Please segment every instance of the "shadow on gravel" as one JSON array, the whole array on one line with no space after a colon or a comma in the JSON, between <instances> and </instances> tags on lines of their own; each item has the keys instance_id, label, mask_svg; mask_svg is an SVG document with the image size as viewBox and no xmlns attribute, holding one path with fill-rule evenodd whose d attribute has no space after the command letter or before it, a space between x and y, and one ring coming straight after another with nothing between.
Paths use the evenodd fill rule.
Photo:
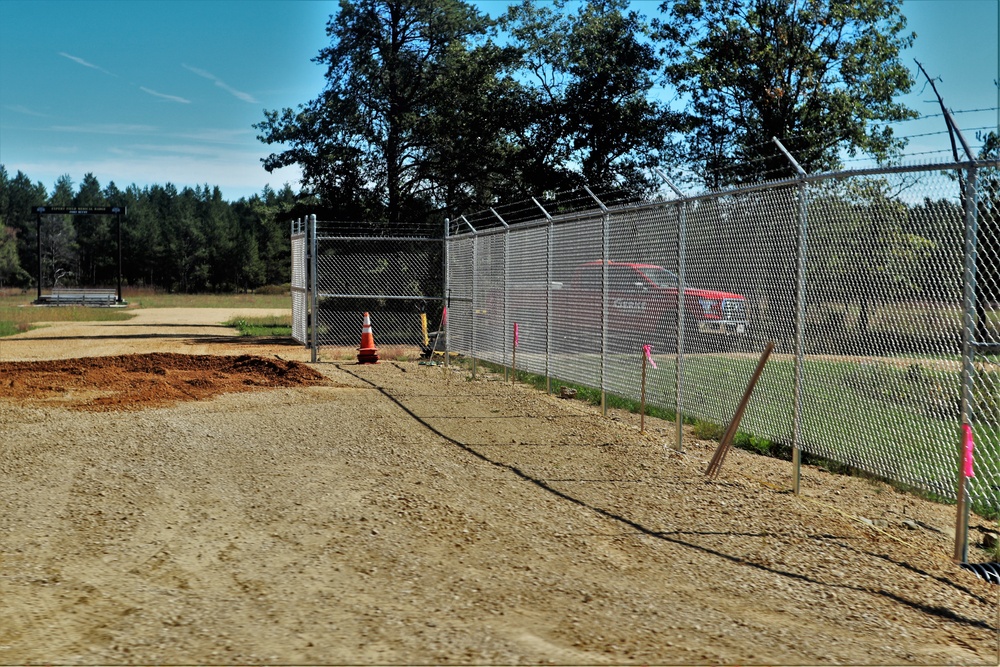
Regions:
<instances>
[{"instance_id":1,"label":"shadow on gravel","mask_svg":"<svg viewBox=\"0 0 1000 667\"><path fill-rule=\"evenodd\" d=\"M961 624L993 631L997 628L983 621L964 617L946 608L916 602L880 588L868 588L852 585L831 583L803 574L774 568L738 556L680 539L674 536L681 533L656 531L636 521L606 509L598 507L551 486L547 481L532 476L515 466L496 461L470 446L447 435L425 421L386 389L355 373L342 365L337 365L340 370L371 386L409 415L414 420L442 439L458 447L484 462L507 470L549 493L635 530L647 536L753 568L791 579L816 585L877 595L884 597L924 613ZM993 603L974 594L966 588L949 580L934 576L937 581L961 591L984 603ZM922 574L919 570L877 554L859 551L866 556L875 556Z\"/></svg>"}]
</instances>

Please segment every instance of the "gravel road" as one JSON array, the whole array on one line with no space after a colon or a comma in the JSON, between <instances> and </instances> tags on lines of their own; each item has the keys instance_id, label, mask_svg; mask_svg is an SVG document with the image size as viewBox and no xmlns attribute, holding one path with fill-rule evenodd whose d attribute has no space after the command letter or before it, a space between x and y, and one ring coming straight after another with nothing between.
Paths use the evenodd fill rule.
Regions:
<instances>
[{"instance_id":1,"label":"gravel road","mask_svg":"<svg viewBox=\"0 0 1000 667\"><path fill-rule=\"evenodd\" d=\"M612 411L606 419L592 406L461 370L384 360L376 366L323 360L309 366L325 377L323 384L247 391L124 411L80 411L66 392L31 398L0 395L0 664L829 664L998 665L998 590L950 562L954 509L902 494L881 483L804 468L801 495L790 494L790 464L734 450L714 482L702 475L716 444L688 436L683 453L672 451L673 423L647 419L647 434L639 434L637 416ZM240 354L308 361L300 346L246 342L220 326L231 310L142 310L131 322L57 325L0 340L0 362L147 353ZM972 539L995 525L974 517Z\"/></svg>"}]
</instances>

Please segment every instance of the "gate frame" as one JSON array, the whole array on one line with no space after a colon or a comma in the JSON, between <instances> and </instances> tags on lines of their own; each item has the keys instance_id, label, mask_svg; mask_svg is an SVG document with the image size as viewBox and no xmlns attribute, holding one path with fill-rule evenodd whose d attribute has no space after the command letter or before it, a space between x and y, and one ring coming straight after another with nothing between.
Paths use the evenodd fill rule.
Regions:
<instances>
[{"instance_id":1,"label":"gate frame","mask_svg":"<svg viewBox=\"0 0 1000 667\"><path fill-rule=\"evenodd\" d=\"M318 231L318 222L316 214L309 214L301 220L292 220L292 237L305 236L302 250L304 254L303 263L306 283L304 287L291 286L292 291L304 291L306 296L306 308L298 315L306 319L303 329L306 333L305 346L311 350L311 363L317 363L320 344L318 333L318 302L320 297L384 298L428 302L441 302L446 310L449 303L448 280L448 250L449 220L444 220L442 237L410 235L354 236L331 234L321 236ZM440 243L442 248L442 271L440 296L419 296L375 294L338 294L323 292L319 289L318 240L328 241L375 242L395 241ZM448 363L449 351L446 320L443 316L442 322L445 362ZM371 221L361 221L356 224L371 225ZM293 320L297 314L293 311Z\"/></svg>"}]
</instances>

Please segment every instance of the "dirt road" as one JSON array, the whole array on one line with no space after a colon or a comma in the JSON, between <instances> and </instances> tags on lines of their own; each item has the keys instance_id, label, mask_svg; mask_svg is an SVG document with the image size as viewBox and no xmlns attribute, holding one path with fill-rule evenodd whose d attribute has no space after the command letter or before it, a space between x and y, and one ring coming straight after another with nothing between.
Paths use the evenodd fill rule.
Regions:
<instances>
[{"instance_id":1,"label":"dirt road","mask_svg":"<svg viewBox=\"0 0 1000 667\"><path fill-rule=\"evenodd\" d=\"M673 424L647 420L647 435L638 433L637 416L614 413L607 419L588 406L462 371L386 360L374 367L323 361L310 366L326 378L320 385L265 388L139 409L101 412L77 409L86 397L50 382L48 394L0 398L0 664L921 664L997 664L998 591L950 562L954 510L899 493L879 483L804 469L801 496L788 493L790 465L734 450L717 482L701 475L716 444L689 439L682 454L668 448ZM250 345L217 325L231 314L219 311L149 311L130 322L56 326L0 340L0 361L146 353L248 354L306 361L309 353L297 345ZM988 524L975 518L972 539Z\"/></svg>"}]
</instances>

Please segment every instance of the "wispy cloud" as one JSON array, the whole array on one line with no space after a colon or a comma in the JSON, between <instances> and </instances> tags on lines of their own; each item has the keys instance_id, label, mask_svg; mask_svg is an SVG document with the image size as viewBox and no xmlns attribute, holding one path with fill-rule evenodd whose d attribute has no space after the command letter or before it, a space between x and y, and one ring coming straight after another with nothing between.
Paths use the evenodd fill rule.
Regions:
<instances>
[{"instance_id":1,"label":"wispy cloud","mask_svg":"<svg viewBox=\"0 0 1000 667\"><path fill-rule=\"evenodd\" d=\"M204 142L208 143L246 146L248 143L252 144L255 136L255 131L249 128L245 129L205 129L187 132L180 132L176 134L176 138L192 141Z\"/></svg>"},{"instance_id":2,"label":"wispy cloud","mask_svg":"<svg viewBox=\"0 0 1000 667\"><path fill-rule=\"evenodd\" d=\"M97 70L110 76L118 76L101 67L87 61L82 58L63 52L58 52L59 55L71 60L83 66Z\"/></svg>"},{"instance_id":3,"label":"wispy cloud","mask_svg":"<svg viewBox=\"0 0 1000 667\"><path fill-rule=\"evenodd\" d=\"M143 86L140 86L140 90L154 96L174 102L186 104L190 104L192 102L185 98L177 96L161 93Z\"/></svg>"},{"instance_id":4,"label":"wispy cloud","mask_svg":"<svg viewBox=\"0 0 1000 667\"><path fill-rule=\"evenodd\" d=\"M210 80L218 87L238 98L246 102L256 104L260 102L250 94L233 88L210 72L183 64L182 67L203 78Z\"/></svg>"},{"instance_id":5,"label":"wispy cloud","mask_svg":"<svg viewBox=\"0 0 1000 667\"><path fill-rule=\"evenodd\" d=\"M159 128L150 125L134 124L113 124L64 125L58 125L51 128L53 131L77 133L114 135L126 136L135 135L146 135L158 133Z\"/></svg>"},{"instance_id":6,"label":"wispy cloud","mask_svg":"<svg viewBox=\"0 0 1000 667\"><path fill-rule=\"evenodd\" d=\"M44 118L52 117L50 115L35 111L22 105L5 105L4 108L19 114L35 117Z\"/></svg>"}]
</instances>

